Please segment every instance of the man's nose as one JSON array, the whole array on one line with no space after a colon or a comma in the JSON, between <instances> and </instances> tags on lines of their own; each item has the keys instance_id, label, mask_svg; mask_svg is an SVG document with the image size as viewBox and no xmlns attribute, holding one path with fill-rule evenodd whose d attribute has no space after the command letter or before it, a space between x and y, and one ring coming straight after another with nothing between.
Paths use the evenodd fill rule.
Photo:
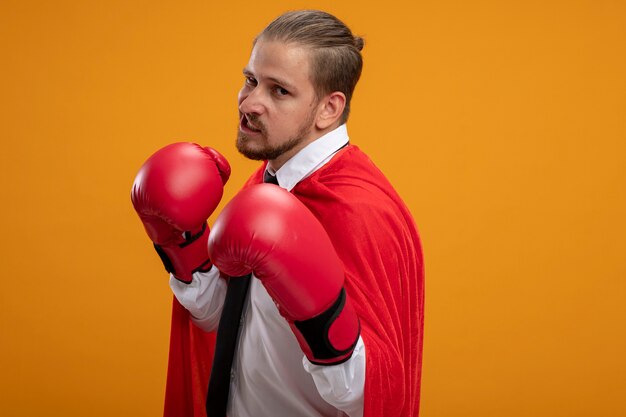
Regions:
<instances>
[{"instance_id":1,"label":"man's nose","mask_svg":"<svg viewBox=\"0 0 626 417\"><path fill-rule=\"evenodd\" d=\"M263 101L262 97L260 93L260 89L258 87L246 93L240 93L239 102L239 110L243 113L255 113L259 114L263 113L265 107Z\"/></svg>"}]
</instances>

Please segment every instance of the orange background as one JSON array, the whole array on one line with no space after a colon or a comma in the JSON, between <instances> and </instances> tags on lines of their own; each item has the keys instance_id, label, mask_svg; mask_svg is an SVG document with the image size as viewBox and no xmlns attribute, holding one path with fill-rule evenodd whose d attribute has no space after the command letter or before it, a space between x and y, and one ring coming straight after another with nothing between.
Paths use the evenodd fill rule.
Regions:
<instances>
[{"instance_id":1,"label":"orange background","mask_svg":"<svg viewBox=\"0 0 626 417\"><path fill-rule=\"evenodd\" d=\"M413 212L424 240L427 272L426 325L422 417L626 416L626 255L626 5L620 1L390 1L370 3L325 1L209 2L103 1L4 1L0 3L1 91L0 213L2 284L0 295L0 416L156 416L162 414L171 295L165 274L130 204L129 193L136 170L153 151L172 141L192 140L218 148L231 160L234 173L225 193L229 200L256 165L235 152L236 98L253 36L276 15L290 8L316 7L335 13L366 39L364 73L355 95L349 129L353 143L362 147L391 179Z\"/></svg>"}]
</instances>

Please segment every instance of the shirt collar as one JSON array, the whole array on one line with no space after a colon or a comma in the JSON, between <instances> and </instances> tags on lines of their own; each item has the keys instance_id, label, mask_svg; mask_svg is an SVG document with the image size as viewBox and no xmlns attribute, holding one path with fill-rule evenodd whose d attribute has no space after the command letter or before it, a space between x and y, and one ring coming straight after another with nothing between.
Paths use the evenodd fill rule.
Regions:
<instances>
[{"instance_id":1,"label":"shirt collar","mask_svg":"<svg viewBox=\"0 0 626 417\"><path fill-rule=\"evenodd\" d=\"M336 152L348 143L349 139L346 125L342 124L341 126L313 141L301 150L284 164L279 170L274 172L268 165L266 169L271 175L276 175L279 185L288 191L290 191L301 181L310 175L329 161Z\"/></svg>"}]
</instances>

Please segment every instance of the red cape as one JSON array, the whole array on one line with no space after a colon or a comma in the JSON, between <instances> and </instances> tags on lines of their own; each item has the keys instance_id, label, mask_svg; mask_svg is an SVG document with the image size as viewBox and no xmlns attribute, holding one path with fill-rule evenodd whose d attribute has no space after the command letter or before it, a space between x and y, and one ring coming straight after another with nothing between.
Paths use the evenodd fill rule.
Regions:
<instances>
[{"instance_id":1,"label":"red cape","mask_svg":"<svg viewBox=\"0 0 626 417\"><path fill-rule=\"evenodd\" d=\"M381 172L356 146L350 145L342 150L328 163L294 188L291 192L309 208L325 227L344 265L346 273L345 289L360 317L367 358L366 371L364 417L394 416L413 417L418 415L419 409L423 333L424 277L421 245L414 222L407 208ZM186 311L174 300L165 409L165 417L205 417L204 404L214 345L214 334L203 332L192 324ZM253 174L244 187L262 182L264 166Z\"/></svg>"}]
</instances>

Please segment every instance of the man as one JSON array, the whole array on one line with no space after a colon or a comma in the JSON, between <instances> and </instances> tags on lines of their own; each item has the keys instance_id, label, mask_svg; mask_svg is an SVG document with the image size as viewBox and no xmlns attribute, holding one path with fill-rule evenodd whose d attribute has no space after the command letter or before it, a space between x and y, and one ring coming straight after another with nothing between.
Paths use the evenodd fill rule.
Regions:
<instances>
[{"instance_id":1,"label":"man","mask_svg":"<svg viewBox=\"0 0 626 417\"><path fill-rule=\"evenodd\" d=\"M256 38L239 95L238 150L248 158L266 161L218 217L211 233L204 224L221 197L221 187L230 173L227 162L215 151L186 144L173 145L154 155L141 170L133 190L133 202L171 275L170 283L175 295L166 401L166 416L202 415L214 340L211 332L216 330L230 297L230 285L241 281L236 276L253 272L242 313L230 379L227 412L229 416L417 416L419 408L423 322L423 268L420 242L410 213L383 175L357 147L349 144L346 127L352 94L361 72L363 41L332 15L317 11L297 11L279 16ZM222 272L212 265L203 249L209 241L211 258ZM164 203L155 208L152 198L156 193ZM186 208L202 206L191 215ZM163 192L172 183L178 184L175 189ZM280 186L258 184L269 181Z\"/></svg>"}]
</instances>

